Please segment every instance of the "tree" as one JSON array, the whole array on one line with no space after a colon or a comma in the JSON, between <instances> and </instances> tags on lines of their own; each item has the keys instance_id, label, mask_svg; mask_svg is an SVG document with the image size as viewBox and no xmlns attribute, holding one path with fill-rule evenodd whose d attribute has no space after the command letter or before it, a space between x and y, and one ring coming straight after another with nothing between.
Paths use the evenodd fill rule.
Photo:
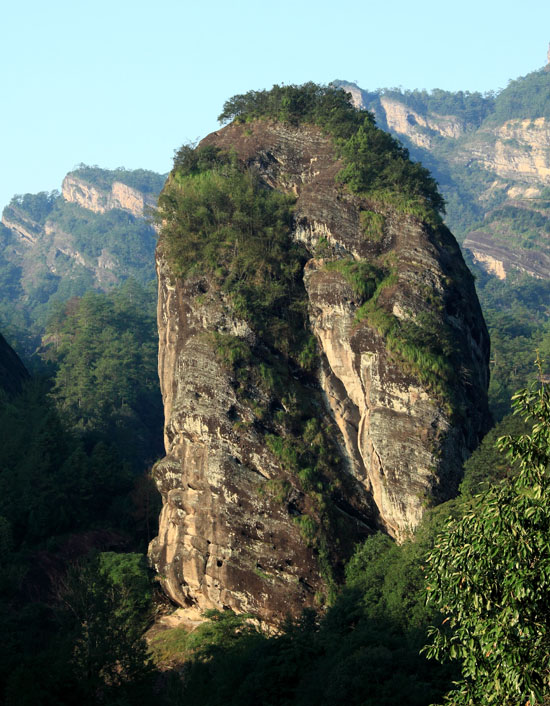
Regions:
<instances>
[{"instance_id":1,"label":"tree","mask_svg":"<svg viewBox=\"0 0 550 706\"><path fill-rule=\"evenodd\" d=\"M498 446L517 467L517 473L511 481L506 481L473 498L470 507L460 519L450 519L428 558L428 598L445 616L442 625L431 629L432 643L426 649L428 656L441 660L449 658L462 663L462 679L446 698L454 704L514 706L539 703L549 690L550 672L550 386L540 383L513 396L514 412L532 423L532 431L515 437L503 436L497 442Z\"/></svg>"},{"instance_id":2,"label":"tree","mask_svg":"<svg viewBox=\"0 0 550 706\"><path fill-rule=\"evenodd\" d=\"M60 627L67 643L71 671L82 692L79 703L86 702L87 697L96 704L95 696L109 704L107 697L121 688L145 682L150 673L149 659L145 642L142 635L149 616L151 589L144 557L137 554L118 554L107 552L91 558L81 564L71 567L63 578L59 580L57 595L60 604L59 617Z\"/></svg>"}]
</instances>

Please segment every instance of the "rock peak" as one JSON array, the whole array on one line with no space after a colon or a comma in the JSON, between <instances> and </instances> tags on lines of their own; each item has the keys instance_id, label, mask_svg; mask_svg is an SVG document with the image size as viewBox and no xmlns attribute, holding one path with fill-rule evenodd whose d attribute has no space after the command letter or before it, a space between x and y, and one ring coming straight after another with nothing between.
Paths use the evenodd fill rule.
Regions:
<instances>
[{"instance_id":1,"label":"rock peak","mask_svg":"<svg viewBox=\"0 0 550 706\"><path fill-rule=\"evenodd\" d=\"M268 623L280 623L287 614L298 615L303 607L314 605L324 593L323 565L336 559L335 572L345 558L344 546L379 528L401 540L417 525L430 502L443 500L455 494L463 461L486 429L489 340L470 276L452 234L442 225L431 227L414 217L345 190L334 179L342 167L330 138L311 124L297 126L269 119L225 126L203 140L204 160L234 153L245 173L254 173L264 187L296 198L289 237L303 255L300 278L307 324L319 363L307 372L296 363L286 366L284 353L269 353L278 342L269 341L233 307L231 295L208 269L196 267L184 276L175 276L169 256L169 230L161 232L157 254L159 281L159 373L165 408L166 457L155 466L154 476L163 498L158 537L151 544L150 555L168 595L180 605L254 612ZM452 398L445 403L416 368L412 356L385 339L384 327L418 331L422 321L441 335L449 330L457 347ZM323 446L323 432L334 442L322 451L337 477L329 484L317 478L311 449ZM312 539L324 516L317 511L320 493L336 528L324 544ZM185 197L185 175L176 171L165 190L167 205ZM228 356L244 356L248 362L234 369ZM364 276L357 291L356 272Z\"/></svg>"}]
</instances>

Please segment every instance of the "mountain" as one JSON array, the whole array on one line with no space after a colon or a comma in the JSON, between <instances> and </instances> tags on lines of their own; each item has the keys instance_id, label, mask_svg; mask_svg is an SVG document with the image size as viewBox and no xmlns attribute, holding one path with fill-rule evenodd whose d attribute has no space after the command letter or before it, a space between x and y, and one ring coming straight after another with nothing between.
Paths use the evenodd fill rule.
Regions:
<instances>
[{"instance_id":1,"label":"mountain","mask_svg":"<svg viewBox=\"0 0 550 706\"><path fill-rule=\"evenodd\" d=\"M91 289L108 291L128 278L133 278L143 284L153 279L156 232L147 219L149 210L154 204L164 181L163 176L144 170L106 170L82 165L64 178L62 192L16 195L3 212L0 227L0 319L3 327L25 352L29 352L35 348L48 318L56 306Z\"/></svg>"},{"instance_id":2,"label":"mountain","mask_svg":"<svg viewBox=\"0 0 550 706\"><path fill-rule=\"evenodd\" d=\"M550 279L550 65L513 81L497 95L461 92L386 89L373 93L345 81L336 81L337 85L351 92L355 106L373 111L379 124L396 136L410 149L411 155L429 167L436 177L447 202L447 222L463 246L483 269L502 280L515 271L539 278Z\"/></svg>"},{"instance_id":3,"label":"mountain","mask_svg":"<svg viewBox=\"0 0 550 706\"><path fill-rule=\"evenodd\" d=\"M402 148L367 116L351 108L343 92L308 84L237 96L226 104L222 118L232 123L205 138L196 149L183 146L159 201L160 236L157 251L159 286L159 370L165 410L165 458L156 465L153 474L164 499L158 536L151 544L150 555L166 591L179 605L252 611L270 623L280 623L286 615L329 599L355 542L379 529L402 539L418 524L427 506L455 494L463 463L487 428L488 336L469 272L455 240L440 218L441 199L428 172L410 162Z\"/></svg>"}]
</instances>

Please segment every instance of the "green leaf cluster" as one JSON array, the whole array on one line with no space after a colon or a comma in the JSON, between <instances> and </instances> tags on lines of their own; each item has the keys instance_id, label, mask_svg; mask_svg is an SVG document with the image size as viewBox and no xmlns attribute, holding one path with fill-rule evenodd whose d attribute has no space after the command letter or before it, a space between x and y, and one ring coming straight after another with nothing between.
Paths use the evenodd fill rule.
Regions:
<instances>
[{"instance_id":1,"label":"green leaf cluster","mask_svg":"<svg viewBox=\"0 0 550 706\"><path fill-rule=\"evenodd\" d=\"M491 122L501 122L513 119L535 119L541 117L550 117L550 74L544 68L509 82L506 88L496 96L494 110L490 117Z\"/></svg>"},{"instance_id":2,"label":"green leaf cluster","mask_svg":"<svg viewBox=\"0 0 550 706\"><path fill-rule=\"evenodd\" d=\"M42 192L34 194L15 195L11 200L8 209L11 207L22 213L36 223L40 224L44 224L58 200L60 195L58 191Z\"/></svg>"},{"instance_id":3,"label":"green leaf cluster","mask_svg":"<svg viewBox=\"0 0 550 706\"><path fill-rule=\"evenodd\" d=\"M227 294L236 315L249 322L260 335L287 355L300 355L296 340L303 330L306 313L306 298L301 276L306 256L304 248L292 241L291 233L294 198L268 188L251 172L240 168L235 159L206 148L196 151L186 151L186 163L180 150L176 168L160 198L157 218L162 225L162 240L173 272L176 276L204 278Z\"/></svg>"},{"instance_id":4,"label":"green leaf cluster","mask_svg":"<svg viewBox=\"0 0 550 706\"><path fill-rule=\"evenodd\" d=\"M514 410L533 426L530 433L501 437L498 444L517 469L510 482L498 484L472 500L471 508L458 519L451 519L437 540L428 560L428 583L429 601L446 615L442 625L432 630L432 643L426 652L434 658L459 660L462 667L462 679L447 699L454 704L498 704L539 703L549 690L549 645L550 551L548 541L550 527L550 388L543 383L514 395Z\"/></svg>"},{"instance_id":5,"label":"green leaf cluster","mask_svg":"<svg viewBox=\"0 0 550 706\"><path fill-rule=\"evenodd\" d=\"M86 433L97 434L115 444L136 468L142 468L147 459L152 461L161 450L160 433L162 414L162 405L158 386L156 322L153 297L135 282L129 282L109 295L89 291L82 299L72 299L51 318L46 330L44 355L56 368L52 394L66 419L76 428Z\"/></svg>"}]
</instances>

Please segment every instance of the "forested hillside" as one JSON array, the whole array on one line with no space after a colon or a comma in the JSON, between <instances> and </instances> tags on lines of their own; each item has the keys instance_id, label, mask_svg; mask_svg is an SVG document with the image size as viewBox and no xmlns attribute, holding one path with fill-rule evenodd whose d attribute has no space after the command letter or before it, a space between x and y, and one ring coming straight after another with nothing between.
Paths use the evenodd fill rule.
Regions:
<instances>
[{"instance_id":1,"label":"forested hillside","mask_svg":"<svg viewBox=\"0 0 550 706\"><path fill-rule=\"evenodd\" d=\"M82 165L64 179L62 192L17 195L4 209L0 226L0 328L19 352L28 356L36 350L48 321L55 309L74 296L78 297L90 290L108 292L129 278L145 285L154 279L153 257L156 240L154 229L147 219L148 211L154 203L163 182L163 176L144 170L106 170Z\"/></svg>"},{"instance_id":2,"label":"forested hillside","mask_svg":"<svg viewBox=\"0 0 550 706\"><path fill-rule=\"evenodd\" d=\"M156 531L160 499L150 477L150 468L162 451L162 410L157 371L156 296L153 255L157 235L145 217L164 181L161 176L148 171L106 170L82 165L65 179L62 193L16 195L4 210L0 262L0 321L10 341L24 354L34 375L30 377L12 349L1 338L0 552L2 567L0 629L5 638L0 648L1 703L96 703L97 689L120 693L124 684L145 679L143 631L150 619L153 586L143 551Z\"/></svg>"}]
</instances>

